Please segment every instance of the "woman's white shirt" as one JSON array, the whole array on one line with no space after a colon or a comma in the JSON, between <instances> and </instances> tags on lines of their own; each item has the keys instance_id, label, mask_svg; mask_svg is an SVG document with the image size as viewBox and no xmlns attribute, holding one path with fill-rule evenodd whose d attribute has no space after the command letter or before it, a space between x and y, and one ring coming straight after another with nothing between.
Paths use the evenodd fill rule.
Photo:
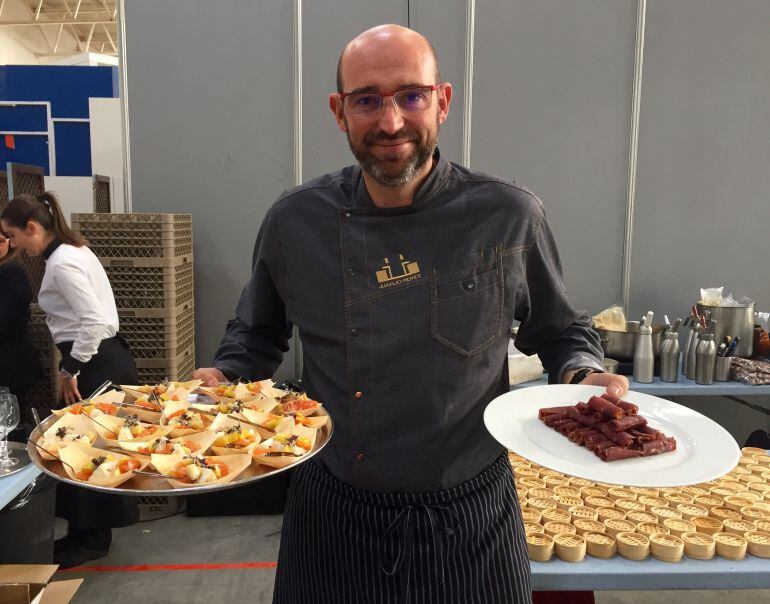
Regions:
<instances>
[{"instance_id":1,"label":"woman's white shirt","mask_svg":"<svg viewBox=\"0 0 770 604\"><path fill-rule=\"evenodd\" d=\"M73 346L70 354L75 360L85 363L95 354L102 340L115 336L118 331L119 323L113 292L108 278L100 262L87 246L78 247L61 243L46 260L46 266L38 297L38 304L46 314L46 322L55 344L72 340Z\"/></svg>"}]
</instances>

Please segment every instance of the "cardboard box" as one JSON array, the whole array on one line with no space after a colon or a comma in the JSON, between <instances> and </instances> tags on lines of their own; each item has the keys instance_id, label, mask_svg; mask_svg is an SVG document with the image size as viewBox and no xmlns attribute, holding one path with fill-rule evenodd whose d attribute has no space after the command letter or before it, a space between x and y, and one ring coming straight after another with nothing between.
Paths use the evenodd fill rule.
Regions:
<instances>
[{"instance_id":1,"label":"cardboard box","mask_svg":"<svg viewBox=\"0 0 770 604\"><path fill-rule=\"evenodd\" d=\"M43 565L32 564L28 565L0 565L0 604L67 604L72 598L82 582L82 579L64 581L48 582L59 566L55 565Z\"/></svg>"}]
</instances>

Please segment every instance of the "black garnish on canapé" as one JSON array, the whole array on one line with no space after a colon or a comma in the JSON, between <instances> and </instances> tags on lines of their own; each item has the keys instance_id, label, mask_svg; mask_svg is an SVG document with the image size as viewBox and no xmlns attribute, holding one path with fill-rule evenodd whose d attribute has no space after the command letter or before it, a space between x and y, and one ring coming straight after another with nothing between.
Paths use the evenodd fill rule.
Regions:
<instances>
[{"instance_id":1,"label":"black garnish on canap\u00e9","mask_svg":"<svg viewBox=\"0 0 770 604\"><path fill-rule=\"evenodd\" d=\"M124 424L123 425L130 428L131 427L138 426L139 424L138 416L135 414L131 414L127 416L126 416L124 420Z\"/></svg>"}]
</instances>

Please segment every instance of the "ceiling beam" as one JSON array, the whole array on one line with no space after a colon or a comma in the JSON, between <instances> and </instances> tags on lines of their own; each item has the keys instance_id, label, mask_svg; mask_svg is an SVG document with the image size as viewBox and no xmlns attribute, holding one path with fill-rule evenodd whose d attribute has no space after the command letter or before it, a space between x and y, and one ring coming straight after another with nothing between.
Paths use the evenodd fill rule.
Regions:
<instances>
[{"instance_id":1,"label":"ceiling beam","mask_svg":"<svg viewBox=\"0 0 770 604\"><path fill-rule=\"evenodd\" d=\"M102 27L103 29L105 34L106 34L113 51L113 52L117 52L117 47L106 25L102 23Z\"/></svg>"},{"instance_id":2,"label":"ceiling beam","mask_svg":"<svg viewBox=\"0 0 770 604\"><path fill-rule=\"evenodd\" d=\"M42 20L28 19L30 20L18 20L0 21L0 27L12 27L36 25L78 25L82 24L89 25L93 24L97 25L102 24L110 24L115 22L111 20L99 19L80 19L76 20L70 19L59 19L46 21Z\"/></svg>"}]
</instances>

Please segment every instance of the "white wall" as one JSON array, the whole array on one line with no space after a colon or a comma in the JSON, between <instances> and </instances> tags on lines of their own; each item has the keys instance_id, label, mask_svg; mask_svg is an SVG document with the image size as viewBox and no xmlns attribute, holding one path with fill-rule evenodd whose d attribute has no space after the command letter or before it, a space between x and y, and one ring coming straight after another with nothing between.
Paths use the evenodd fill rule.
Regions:
<instances>
[{"instance_id":1,"label":"white wall","mask_svg":"<svg viewBox=\"0 0 770 604\"><path fill-rule=\"evenodd\" d=\"M87 53L81 53L60 58L57 58L48 62L50 64L60 66L64 65L71 66L118 66L119 62L117 57L98 53L89 52Z\"/></svg>"},{"instance_id":2,"label":"white wall","mask_svg":"<svg viewBox=\"0 0 770 604\"><path fill-rule=\"evenodd\" d=\"M92 174L97 175L108 176L112 178L112 213L124 212L123 173L123 152L120 98L89 98L89 107L91 142Z\"/></svg>"},{"instance_id":3,"label":"white wall","mask_svg":"<svg viewBox=\"0 0 770 604\"><path fill-rule=\"evenodd\" d=\"M91 177L53 176L47 176L45 179L45 186L46 190L54 192L60 201L64 213L68 221L71 223L71 213L93 212L93 181Z\"/></svg>"},{"instance_id":4,"label":"white wall","mask_svg":"<svg viewBox=\"0 0 770 604\"><path fill-rule=\"evenodd\" d=\"M25 27L0 27L0 65L38 64L50 62L52 50L60 27L56 25ZM25 20L33 17L31 10L22 0L6 0L4 4L0 22L7 20ZM62 32L56 53L73 53L77 48L77 43L72 35L65 28Z\"/></svg>"},{"instance_id":5,"label":"white wall","mask_svg":"<svg viewBox=\"0 0 770 604\"><path fill-rule=\"evenodd\" d=\"M120 98L89 98L89 115L90 119L92 170L93 174L119 177L123 177L123 153Z\"/></svg>"}]
</instances>

